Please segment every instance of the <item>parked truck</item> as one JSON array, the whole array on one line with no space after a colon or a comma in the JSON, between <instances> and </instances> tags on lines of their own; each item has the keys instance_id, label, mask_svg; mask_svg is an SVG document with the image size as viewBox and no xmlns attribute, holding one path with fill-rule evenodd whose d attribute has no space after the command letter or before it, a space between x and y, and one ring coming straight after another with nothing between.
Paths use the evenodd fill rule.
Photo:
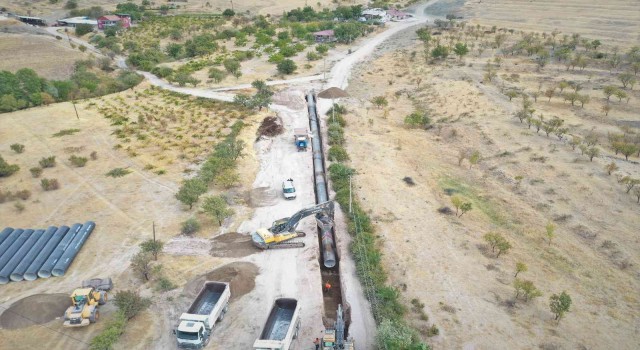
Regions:
<instances>
[{"instance_id":1,"label":"parked truck","mask_svg":"<svg viewBox=\"0 0 640 350\"><path fill-rule=\"evenodd\" d=\"M228 283L211 281L206 281L196 298L187 311L180 316L180 322L178 328L174 332L177 339L178 348L199 349L207 345L210 339L211 333L217 321L221 321L224 317L228 309L228 304L230 297L230 287Z\"/></svg>"},{"instance_id":2,"label":"parked truck","mask_svg":"<svg viewBox=\"0 0 640 350\"><path fill-rule=\"evenodd\" d=\"M276 299L259 338L254 343L253 350L290 350L293 340L297 338L300 326L300 307L297 299L285 298Z\"/></svg>"}]
</instances>

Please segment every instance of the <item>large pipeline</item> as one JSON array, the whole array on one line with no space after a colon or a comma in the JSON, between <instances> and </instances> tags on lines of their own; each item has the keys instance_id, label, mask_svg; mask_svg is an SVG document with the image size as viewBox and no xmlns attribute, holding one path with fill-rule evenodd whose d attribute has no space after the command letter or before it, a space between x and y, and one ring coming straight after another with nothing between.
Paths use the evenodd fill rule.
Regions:
<instances>
[{"instance_id":1,"label":"large pipeline","mask_svg":"<svg viewBox=\"0 0 640 350\"><path fill-rule=\"evenodd\" d=\"M325 176L325 168L320 127L320 120L316 108L315 97L311 91L307 96L307 101L310 123L310 127L312 134L312 145L314 173L317 203L323 203L328 201L328 197L327 182ZM326 225L319 225L321 232L322 243L323 263L325 267L332 268L336 266L336 255L334 249L334 240L333 233L330 226Z\"/></svg>"},{"instance_id":2,"label":"large pipeline","mask_svg":"<svg viewBox=\"0 0 640 350\"><path fill-rule=\"evenodd\" d=\"M19 245L14 247L14 244L21 236L24 231L23 229L15 229L5 240L0 246L0 269L4 268L4 267L13 256L20 247ZM24 243L23 240L20 244Z\"/></svg>"},{"instance_id":3,"label":"large pipeline","mask_svg":"<svg viewBox=\"0 0 640 350\"><path fill-rule=\"evenodd\" d=\"M69 230L69 226L60 226L55 232L47 243L34 260L29 266L23 276L25 280L30 281L36 280L38 277L38 272L48 258L52 252L58 245L65 235ZM48 231L44 233L46 235Z\"/></svg>"},{"instance_id":4,"label":"large pipeline","mask_svg":"<svg viewBox=\"0 0 640 350\"><path fill-rule=\"evenodd\" d=\"M5 284L9 282L9 276L15 268L22 260L32 247L40 237L45 230L38 230L36 231L28 229L30 230L25 230L12 246L12 248L19 243L19 249L14 253L12 257L7 263L0 271L0 284Z\"/></svg>"},{"instance_id":5,"label":"large pipeline","mask_svg":"<svg viewBox=\"0 0 640 350\"><path fill-rule=\"evenodd\" d=\"M53 276L59 277L64 275L66 271L84 244L95 227L95 223L92 221L87 221L82 227L78 233L74 238L71 243L55 266L52 272Z\"/></svg>"},{"instance_id":6,"label":"large pipeline","mask_svg":"<svg viewBox=\"0 0 640 350\"><path fill-rule=\"evenodd\" d=\"M52 237L54 233L58 228L54 226L50 226L46 231L40 235L40 237L13 271L9 277L11 281L21 281L25 278L23 276L28 267L30 266L42 249L48 242Z\"/></svg>"},{"instance_id":7,"label":"large pipeline","mask_svg":"<svg viewBox=\"0 0 640 350\"><path fill-rule=\"evenodd\" d=\"M47 278L51 277L52 271L61 257L64 253L68 246L70 246L71 242L82 227L82 224L76 223L69 230L64 237L56 247L48 258L38 272L38 276L41 278Z\"/></svg>"},{"instance_id":8,"label":"large pipeline","mask_svg":"<svg viewBox=\"0 0 640 350\"><path fill-rule=\"evenodd\" d=\"M10 227L7 227L1 231L0 234L0 245L3 243L6 238L8 238L11 233L14 229ZM1 253L1 249L0 251Z\"/></svg>"}]
</instances>

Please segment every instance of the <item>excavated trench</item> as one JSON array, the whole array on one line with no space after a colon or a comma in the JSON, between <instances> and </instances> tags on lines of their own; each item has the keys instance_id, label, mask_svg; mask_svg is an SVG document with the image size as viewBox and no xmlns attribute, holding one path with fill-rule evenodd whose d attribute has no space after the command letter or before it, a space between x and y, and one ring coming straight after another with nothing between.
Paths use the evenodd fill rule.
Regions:
<instances>
[{"instance_id":1,"label":"excavated trench","mask_svg":"<svg viewBox=\"0 0 640 350\"><path fill-rule=\"evenodd\" d=\"M323 301L324 311L323 322L326 327L331 327L336 320L338 305L341 305L346 311L345 319L350 320L349 310L351 309L344 303L342 287L340 277L340 269L339 258L337 248L337 238L334 226L329 230L323 230L318 226L318 238L320 250L319 256L321 279L323 291ZM316 98L312 91L306 97L309 116L309 123L313 138L311 143L313 155L313 162L316 203L321 203L329 201L325 159L322 140L321 123L316 106ZM329 292L324 292L324 286L327 282L331 284L331 288ZM347 334L349 323L347 322L345 328L345 334Z\"/></svg>"}]
</instances>

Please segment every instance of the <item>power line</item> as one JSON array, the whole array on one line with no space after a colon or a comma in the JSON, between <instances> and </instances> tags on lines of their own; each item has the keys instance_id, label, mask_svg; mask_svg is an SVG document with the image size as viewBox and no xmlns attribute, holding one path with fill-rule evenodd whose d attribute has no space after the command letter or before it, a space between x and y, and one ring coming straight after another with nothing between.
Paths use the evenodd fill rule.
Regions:
<instances>
[{"instance_id":1,"label":"power line","mask_svg":"<svg viewBox=\"0 0 640 350\"><path fill-rule=\"evenodd\" d=\"M9 312L13 314L28 320L39 326L49 330L67 337L76 341L84 344L88 346L90 346L90 344L84 341L74 337L67 334L46 326L42 324L40 324L36 321L26 316L21 314L0 305L0 309L1 308L5 310L5 312Z\"/></svg>"}]
</instances>

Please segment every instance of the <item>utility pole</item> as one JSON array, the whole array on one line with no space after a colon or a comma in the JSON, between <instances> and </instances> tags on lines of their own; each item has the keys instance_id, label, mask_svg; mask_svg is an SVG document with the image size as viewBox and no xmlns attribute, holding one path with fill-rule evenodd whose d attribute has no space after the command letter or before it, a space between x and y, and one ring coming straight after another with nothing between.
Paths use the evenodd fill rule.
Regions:
<instances>
[{"instance_id":1,"label":"utility pole","mask_svg":"<svg viewBox=\"0 0 640 350\"><path fill-rule=\"evenodd\" d=\"M72 100L71 102L74 108L75 113L78 120L79 120L79 116L75 103L76 102Z\"/></svg>"},{"instance_id":2,"label":"utility pole","mask_svg":"<svg viewBox=\"0 0 640 350\"><path fill-rule=\"evenodd\" d=\"M153 227L152 225L153 229L153 240L155 244L156 241L156 237L155 226L155 222L153 221L152 223Z\"/></svg>"},{"instance_id":3,"label":"utility pole","mask_svg":"<svg viewBox=\"0 0 640 350\"><path fill-rule=\"evenodd\" d=\"M349 179L349 212L351 215L352 211L352 177L350 174Z\"/></svg>"}]
</instances>

